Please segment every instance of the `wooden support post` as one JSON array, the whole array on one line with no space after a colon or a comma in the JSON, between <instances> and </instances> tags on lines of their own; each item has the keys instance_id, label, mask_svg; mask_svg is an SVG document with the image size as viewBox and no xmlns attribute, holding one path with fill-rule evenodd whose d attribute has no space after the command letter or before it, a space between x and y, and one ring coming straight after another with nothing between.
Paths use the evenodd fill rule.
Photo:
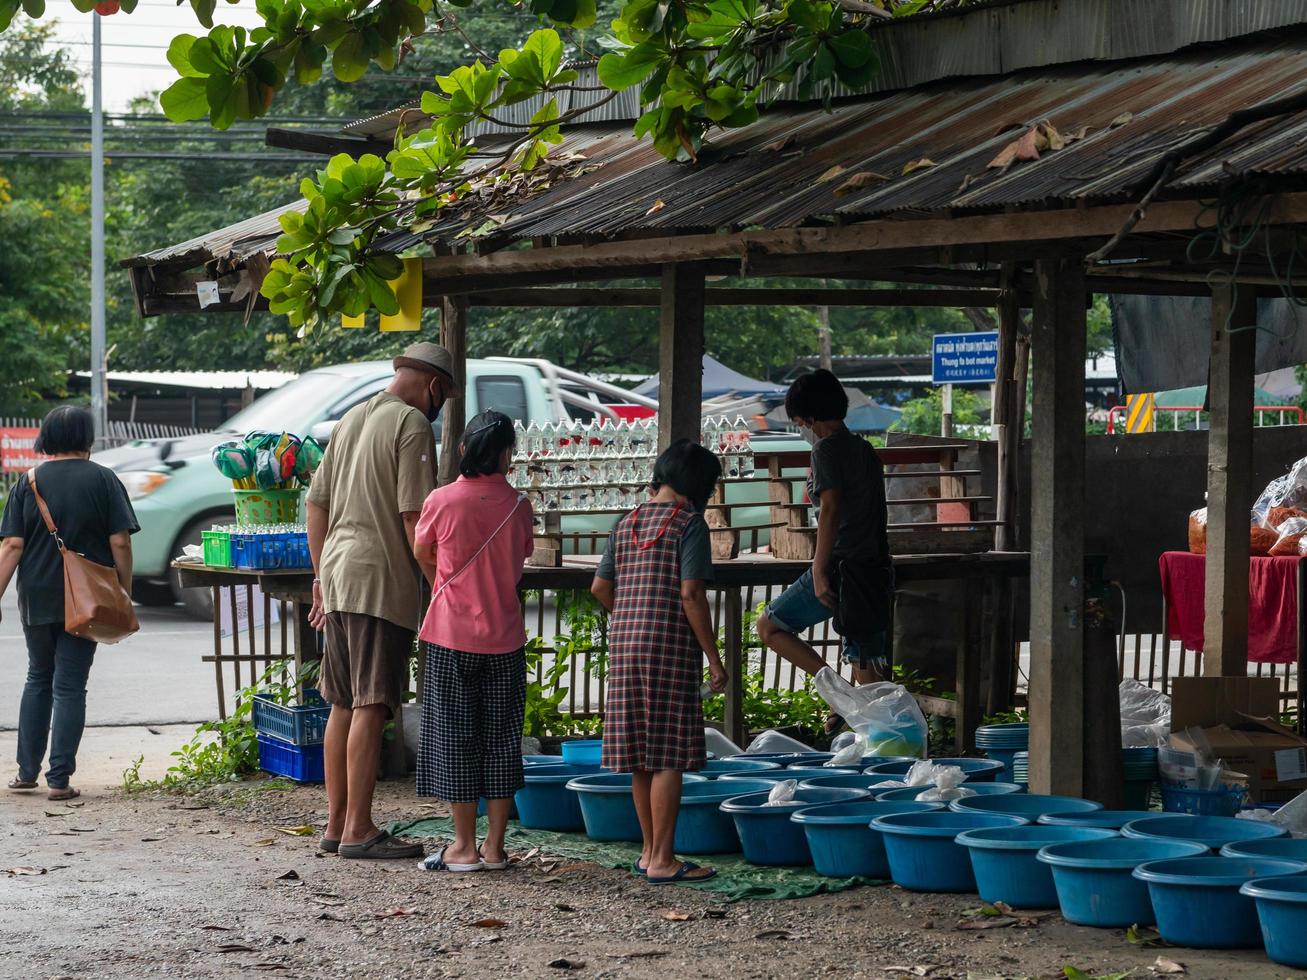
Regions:
<instances>
[{"instance_id":1,"label":"wooden support post","mask_svg":"<svg viewBox=\"0 0 1307 980\"><path fill-rule=\"evenodd\" d=\"M724 649L723 665L728 675L724 712L724 728L727 737L742 748L746 748L747 724L743 709L743 673L747 662L743 648L743 606L740 587L731 585L724 593L723 613L724 619Z\"/></svg>"},{"instance_id":2,"label":"wooden support post","mask_svg":"<svg viewBox=\"0 0 1307 980\"><path fill-rule=\"evenodd\" d=\"M438 476L440 486L452 482L458 477L460 458L459 447L465 426L466 416L466 397L449 398L441 411L442 429ZM466 384L466 337L467 303L465 296L444 297L442 305L441 344L451 353L456 380L461 387Z\"/></svg>"},{"instance_id":3,"label":"wooden support post","mask_svg":"<svg viewBox=\"0 0 1307 980\"><path fill-rule=\"evenodd\" d=\"M973 747L976 729L980 719L980 681L982 650L981 641L984 597L980 578L975 575L965 575L962 581L962 623L958 638L956 661L957 711L955 717L955 747L959 755L963 755Z\"/></svg>"},{"instance_id":4,"label":"wooden support post","mask_svg":"<svg viewBox=\"0 0 1307 980\"><path fill-rule=\"evenodd\" d=\"M1032 354L1034 361L1032 457L1030 624L1030 791L1080 796L1083 784L1082 746L1085 739L1083 701L1084 658L1083 633L1085 418L1083 385L1086 350L1085 277L1079 256L1057 256L1036 261Z\"/></svg>"},{"instance_id":5,"label":"wooden support post","mask_svg":"<svg viewBox=\"0 0 1307 980\"><path fill-rule=\"evenodd\" d=\"M659 451L678 439L685 438L699 443L701 434L702 370L704 348L704 302L705 280L703 267L697 264L665 265L662 278L661 315L659 342Z\"/></svg>"},{"instance_id":6,"label":"wooden support post","mask_svg":"<svg viewBox=\"0 0 1307 980\"><path fill-rule=\"evenodd\" d=\"M1249 551L1248 516L1252 503L1253 376L1255 347L1256 300L1252 290L1226 285L1213 288L1209 385L1210 417L1207 495L1208 525L1205 587L1204 674L1210 676L1241 676L1246 673L1249 588Z\"/></svg>"},{"instance_id":7,"label":"wooden support post","mask_svg":"<svg viewBox=\"0 0 1307 980\"><path fill-rule=\"evenodd\" d=\"M996 518L1000 522L995 529L995 551L1015 550L1015 536L1017 461L1024 419L1016 417L1015 410L1019 404L1024 412L1024 397L1019 398L1016 389L1018 383L1024 393L1025 379L1025 360L1021 360L1022 374L1017 378L1017 336L1020 325L1020 309L1018 296L1011 281L1014 277L1015 267L1009 262L1003 270L1005 289L1001 292L996 311L999 328L999 346L991 416L993 433L997 443L997 487Z\"/></svg>"}]
</instances>

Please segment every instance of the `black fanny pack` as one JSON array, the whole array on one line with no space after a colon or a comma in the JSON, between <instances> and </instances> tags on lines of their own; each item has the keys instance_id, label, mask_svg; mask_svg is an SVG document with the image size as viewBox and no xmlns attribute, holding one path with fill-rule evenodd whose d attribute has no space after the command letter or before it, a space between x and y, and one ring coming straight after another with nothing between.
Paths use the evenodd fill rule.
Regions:
<instances>
[{"instance_id":1,"label":"black fanny pack","mask_svg":"<svg viewBox=\"0 0 1307 980\"><path fill-rule=\"evenodd\" d=\"M837 592L837 601L833 621L834 628L842 636L853 641L868 640L889 629L894 590L894 575L892 566L849 560L839 560L835 564L832 580Z\"/></svg>"}]
</instances>

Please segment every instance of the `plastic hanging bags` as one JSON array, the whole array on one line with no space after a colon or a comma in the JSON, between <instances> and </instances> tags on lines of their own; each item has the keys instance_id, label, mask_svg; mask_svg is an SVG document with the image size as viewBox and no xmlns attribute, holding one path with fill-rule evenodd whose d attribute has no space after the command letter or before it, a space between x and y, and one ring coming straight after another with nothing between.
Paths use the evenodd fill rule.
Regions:
<instances>
[{"instance_id":1,"label":"plastic hanging bags","mask_svg":"<svg viewBox=\"0 0 1307 980\"><path fill-rule=\"evenodd\" d=\"M855 686L839 676L833 668L825 667L814 676L814 687L834 712L842 716L852 730L865 738L869 755L922 757L926 754L928 731L924 715L913 697L902 685L886 682Z\"/></svg>"},{"instance_id":2,"label":"plastic hanging bags","mask_svg":"<svg viewBox=\"0 0 1307 980\"><path fill-rule=\"evenodd\" d=\"M798 781L794 779L778 780L769 793L767 801L761 805L764 807L783 806L792 803L797 793Z\"/></svg>"}]
</instances>

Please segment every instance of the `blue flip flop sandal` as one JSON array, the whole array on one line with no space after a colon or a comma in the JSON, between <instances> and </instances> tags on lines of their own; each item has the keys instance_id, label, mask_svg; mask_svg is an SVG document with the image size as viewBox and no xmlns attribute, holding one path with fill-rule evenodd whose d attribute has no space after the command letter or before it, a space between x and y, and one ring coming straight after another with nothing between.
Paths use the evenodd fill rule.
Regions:
<instances>
[{"instance_id":1,"label":"blue flip flop sandal","mask_svg":"<svg viewBox=\"0 0 1307 980\"><path fill-rule=\"evenodd\" d=\"M717 871L714 869L703 875L691 878L686 877L691 872L701 870L701 866L693 862L683 862L676 873L670 876L658 877L645 875L647 882L652 885L662 885L683 882L689 884L710 880L717 875Z\"/></svg>"}]
</instances>

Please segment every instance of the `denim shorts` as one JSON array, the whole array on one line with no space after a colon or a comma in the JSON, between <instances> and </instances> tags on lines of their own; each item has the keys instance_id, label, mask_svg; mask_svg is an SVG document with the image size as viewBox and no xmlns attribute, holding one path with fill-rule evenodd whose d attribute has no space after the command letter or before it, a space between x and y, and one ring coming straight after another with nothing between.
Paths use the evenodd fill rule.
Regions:
<instances>
[{"instance_id":1,"label":"denim shorts","mask_svg":"<svg viewBox=\"0 0 1307 980\"><path fill-rule=\"evenodd\" d=\"M797 635L831 618L834 612L816 597L811 568L809 568L790 586L766 607L766 614L773 625L783 631ZM875 668L882 678L889 679L889 666L887 653L886 634L882 631L868 641L860 643L842 637L842 658L846 663L859 664L865 656L866 663Z\"/></svg>"}]
</instances>

